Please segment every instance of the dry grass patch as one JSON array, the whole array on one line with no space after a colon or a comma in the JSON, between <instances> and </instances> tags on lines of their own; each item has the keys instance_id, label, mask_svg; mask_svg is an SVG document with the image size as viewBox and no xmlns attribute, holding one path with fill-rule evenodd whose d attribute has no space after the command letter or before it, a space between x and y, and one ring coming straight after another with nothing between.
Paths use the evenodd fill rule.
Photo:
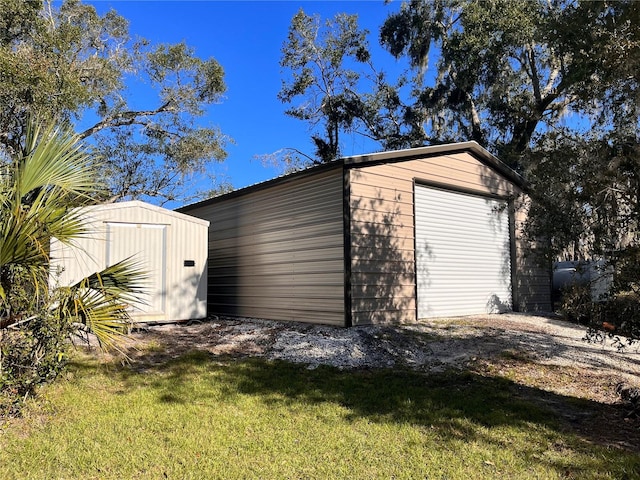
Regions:
<instances>
[{"instance_id":1,"label":"dry grass patch","mask_svg":"<svg viewBox=\"0 0 640 480\"><path fill-rule=\"evenodd\" d=\"M640 423L636 420L625 418L628 412L621 403L615 387L625 381L622 376L567 366L549 365L540 363L527 353L511 349L504 351L498 358L481 360L469 368L481 375L494 378L503 378L522 386L521 394L527 396L532 400L545 405L564 421L566 428L588 437L590 442L621 448L640 453ZM567 400L561 402L557 401L558 396Z\"/></svg>"}]
</instances>

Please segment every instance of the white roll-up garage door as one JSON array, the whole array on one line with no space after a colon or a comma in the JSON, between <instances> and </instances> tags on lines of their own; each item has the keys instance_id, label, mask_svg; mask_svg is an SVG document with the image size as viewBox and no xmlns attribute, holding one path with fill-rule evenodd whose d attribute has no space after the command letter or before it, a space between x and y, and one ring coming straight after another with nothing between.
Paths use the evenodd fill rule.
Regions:
<instances>
[{"instance_id":1,"label":"white roll-up garage door","mask_svg":"<svg viewBox=\"0 0 640 480\"><path fill-rule=\"evenodd\" d=\"M415 185L416 260L418 318L453 316L500 312L510 310L512 306L509 219L508 209L505 201L430 187Z\"/></svg>"}]
</instances>

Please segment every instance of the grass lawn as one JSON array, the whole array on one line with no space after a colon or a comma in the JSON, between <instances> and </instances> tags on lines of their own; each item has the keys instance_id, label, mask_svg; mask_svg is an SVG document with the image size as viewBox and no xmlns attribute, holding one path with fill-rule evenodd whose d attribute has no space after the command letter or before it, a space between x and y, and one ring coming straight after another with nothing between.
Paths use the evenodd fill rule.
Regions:
<instances>
[{"instance_id":1,"label":"grass lawn","mask_svg":"<svg viewBox=\"0 0 640 480\"><path fill-rule=\"evenodd\" d=\"M640 478L640 458L632 453L595 445L567 432L560 420L541 402L521 393L522 388L510 381L460 372L427 375L398 370L345 371L324 367L313 370L283 362L215 358L208 353L192 352L167 364L144 369L102 363L79 353L64 378L43 389L39 400L28 406L25 418L4 425L0 433L0 479L56 479L127 478L146 479L263 478L434 479L539 478L614 479Z\"/></svg>"}]
</instances>

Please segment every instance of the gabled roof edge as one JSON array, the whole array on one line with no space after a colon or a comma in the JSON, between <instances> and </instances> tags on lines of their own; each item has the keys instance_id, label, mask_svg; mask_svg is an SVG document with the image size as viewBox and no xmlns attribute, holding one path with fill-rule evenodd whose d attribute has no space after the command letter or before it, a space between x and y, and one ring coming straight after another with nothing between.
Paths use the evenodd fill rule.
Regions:
<instances>
[{"instance_id":1,"label":"gabled roof edge","mask_svg":"<svg viewBox=\"0 0 640 480\"><path fill-rule=\"evenodd\" d=\"M460 142L412 148L400 150L382 152L346 157L342 159L347 166L352 166L371 163L382 163L390 161L403 161L428 156L432 156L462 152L469 152L481 161L507 178L522 189L526 189L526 180L520 175L475 141Z\"/></svg>"},{"instance_id":2,"label":"gabled roof edge","mask_svg":"<svg viewBox=\"0 0 640 480\"><path fill-rule=\"evenodd\" d=\"M127 201L89 205L79 208L89 211L95 211L116 210L128 208L139 208L149 210L181 220L209 227L210 222L184 213L173 210L171 210L139 200L129 200Z\"/></svg>"}]
</instances>

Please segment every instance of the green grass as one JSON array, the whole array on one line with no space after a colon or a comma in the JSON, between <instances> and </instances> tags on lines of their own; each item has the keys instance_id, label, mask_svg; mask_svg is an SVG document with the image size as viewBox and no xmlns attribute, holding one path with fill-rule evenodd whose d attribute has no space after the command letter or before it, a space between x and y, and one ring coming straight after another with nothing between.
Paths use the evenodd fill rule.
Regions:
<instances>
[{"instance_id":1,"label":"green grass","mask_svg":"<svg viewBox=\"0 0 640 480\"><path fill-rule=\"evenodd\" d=\"M72 364L67 377L43 389L39 401L27 407L26 418L8 425L0 433L0 479L106 478L168 479L237 478L460 479L640 478L640 459L628 452L596 446L567 432L548 410L518 393L518 387L506 380L486 378L469 373L426 375L404 371L343 371L324 367L313 370L283 362L220 360L195 351L161 367L140 371L112 364L104 365L83 356Z\"/></svg>"}]
</instances>

